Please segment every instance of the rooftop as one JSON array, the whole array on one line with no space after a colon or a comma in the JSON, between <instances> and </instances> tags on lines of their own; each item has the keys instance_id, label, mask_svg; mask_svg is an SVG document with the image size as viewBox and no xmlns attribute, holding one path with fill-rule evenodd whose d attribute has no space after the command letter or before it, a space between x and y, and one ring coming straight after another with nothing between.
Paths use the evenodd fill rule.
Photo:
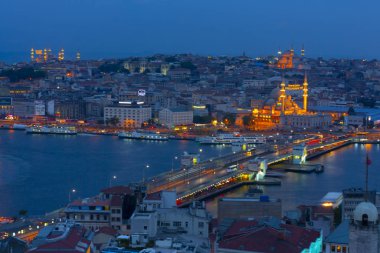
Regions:
<instances>
[{"instance_id":1,"label":"rooftop","mask_svg":"<svg viewBox=\"0 0 380 253\"><path fill-rule=\"evenodd\" d=\"M320 237L320 233L316 231L291 225L283 224L276 224L279 226L272 226L271 222L267 223L261 223L255 220L238 220L233 223L223 236L219 243L220 248L235 250L262 252L277 252L298 253L307 248Z\"/></svg>"}]
</instances>

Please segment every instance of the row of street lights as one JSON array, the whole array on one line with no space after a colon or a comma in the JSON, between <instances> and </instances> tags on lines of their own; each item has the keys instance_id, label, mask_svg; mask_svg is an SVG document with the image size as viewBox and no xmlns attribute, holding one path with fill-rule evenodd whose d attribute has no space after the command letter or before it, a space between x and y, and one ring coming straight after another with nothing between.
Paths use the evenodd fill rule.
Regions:
<instances>
[{"instance_id":1,"label":"row of street lights","mask_svg":"<svg viewBox=\"0 0 380 253\"><path fill-rule=\"evenodd\" d=\"M150 166L151 165L147 164L144 166L143 173L143 182L145 182L146 178L146 170L150 168ZM68 196L69 202L71 202L72 196L74 194L77 192L76 189L71 189ZM113 186L112 185L112 181L117 179L117 177L118 176L114 175L109 179L109 187ZM177 160L178 160L178 156L174 156L172 159L172 170L171 168L172 174L174 171L174 161ZM204 151L201 149L199 149L199 155Z\"/></svg>"}]
</instances>

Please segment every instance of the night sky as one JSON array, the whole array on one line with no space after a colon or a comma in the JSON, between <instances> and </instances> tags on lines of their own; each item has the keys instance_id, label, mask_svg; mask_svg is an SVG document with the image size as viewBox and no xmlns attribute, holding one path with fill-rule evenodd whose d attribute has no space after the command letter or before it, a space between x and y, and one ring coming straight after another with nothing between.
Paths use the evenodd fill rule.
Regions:
<instances>
[{"instance_id":1,"label":"night sky","mask_svg":"<svg viewBox=\"0 0 380 253\"><path fill-rule=\"evenodd\" d=\"M74 55L76 50L80 50L83 58L122 57L133 55L145 55L157 53L192 53L206 55L241 55L244 51L251 56L274 54L279 49L288 49L292 44L297 51L304 45L308 56L364 58L380 58L380 1L326 0L311 1L303 0L290 1L258 0L60 0L0 0L0 60L27 58L30 48L51 48L55 51L63 47L68 55Z\"/></svg>"}]
</instances>

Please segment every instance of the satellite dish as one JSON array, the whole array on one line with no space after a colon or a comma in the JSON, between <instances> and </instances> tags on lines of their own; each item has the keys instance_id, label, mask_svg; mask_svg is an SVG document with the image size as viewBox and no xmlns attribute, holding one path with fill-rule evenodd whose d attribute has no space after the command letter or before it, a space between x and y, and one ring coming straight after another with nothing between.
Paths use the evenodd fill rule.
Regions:
<instances>
[{"instance_id":1,"label":"satellite dish","mask_svg":"<svg viewBox=\"0 0 380 253\"><path fill-rule=\"evenodd\" d=\"M138 96L145 96L146 95L146 91L143 89L139 89L138 92Z\"/></svg>"}]
</instances>

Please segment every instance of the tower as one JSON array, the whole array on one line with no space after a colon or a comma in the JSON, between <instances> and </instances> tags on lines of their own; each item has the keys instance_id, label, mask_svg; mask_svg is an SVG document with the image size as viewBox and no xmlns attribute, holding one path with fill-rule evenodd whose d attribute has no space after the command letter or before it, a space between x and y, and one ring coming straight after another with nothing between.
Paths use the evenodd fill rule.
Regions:
<instances>
[{"instance_id":1,"label":"tower","mask_svg":"<svg viewBox=\"0 0 380 253\"><path fill-rule=\"evenodd\" d=\"M34 50L32 47L30 54L31 62L35 61L34 60Z\"/></svg>"},{"instance_id":2,"label":"tower","mask_svg":"<svg viewBox=\"0 0 380 253\"><path fill-rule=\"evenodd\" d=\"M76 56L76 60L78 60L79 61L81 57L80 53L81 52L77 51Z\"/></svg>"},{"instance_id":3,"label":"tower","mask_svg":"<svg viewBox=\"0 0 380 253\"><path fill-rule=\"evenodd\" d=\"M304 57L305 55L305 51L304 46L303 44L301 51L301 56Z\"/></svg>"},{"instance_id":4,"label":"tower","mask_svg":"<svg viewBox=\"0 0 380 253\"><path fill-rule=\"evenodd\" d=\"M379 239L380 233L378 223L378 212L376 207L373 203L369 202L362 202L358 204L354 211L354 216L349 227L349 253L359 253L363 252L370 253L379 253L380 251Z\"/></svg>"},{"instance_id":5,"label":"tower","mask_svg":"<svg viewBox=\"0 0 380 253\"><path fill-rule=\"evenodd\" d=\"M48 59L48 53L46 47L43 52L43 56L45 63Z\"/></svg>"},{"instance_id":6,"label":"tower","mask_svg":"<svg viewBox=\"0 0 380 253\"><path fill-rule=\"evenodd\" d=\"M307 75L306 72L304 76L303 89L303 108L305 112L307 112L308 100L308 88Z\"/></svg>"},{"instance_id":7,"label":"tower","mask_svg":"<svg viewBox=\"0 0 380 253\"><path fill-rule=\"evenodd\" d=\"M292 44L290 51L291 55L294 56L294 48Z\"/></svg>"},{"instance_id":8,"label":"tower","mask_svg":"<svg viewBox=\"0 0 380 253\"><path fill-rule=\"evenodd\" d=\"M64 49L63 48L59 51L58 55L58 59L59 61L63 61L64 59Z\"/></svg>"},{"instance_id":9,"label":"tower","mask_svg":"<svg viewBox=\"0 0 380 253\"><path fill-rule=\"evenodd\" d=\"M284 114L285 108L285 102L286 94L285 87L285 83L284 79L282 79L280 93L281 109L281 110Z\"/></svg>"}]
</instances>

